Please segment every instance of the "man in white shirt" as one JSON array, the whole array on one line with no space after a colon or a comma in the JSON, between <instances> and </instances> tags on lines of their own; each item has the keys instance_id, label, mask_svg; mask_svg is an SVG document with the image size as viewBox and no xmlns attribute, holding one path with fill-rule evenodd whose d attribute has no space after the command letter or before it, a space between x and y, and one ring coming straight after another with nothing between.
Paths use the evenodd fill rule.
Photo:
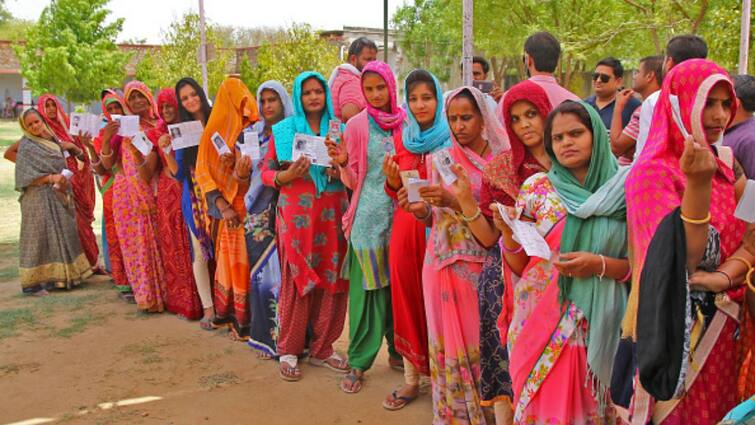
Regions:
<instances>
[{"instance_id":1,"label":"man in white shirt","mask_svg":"<svg viewBox=\"0 0 755 425\"><path fill-rule=\"evenodd\" d=\"M686 60L699 58L703 59L707 58L708 50L707 45L701 37L689 34L674 37L667 43L666 50L666 57L664 63L664 75L670 71L676 65ZM660 90L647 97L643 102L641 106L639 129L635 151L634 162L640 157L648 136L651 124L655 106L659 97Z\"/></svg>"}]
</instances>

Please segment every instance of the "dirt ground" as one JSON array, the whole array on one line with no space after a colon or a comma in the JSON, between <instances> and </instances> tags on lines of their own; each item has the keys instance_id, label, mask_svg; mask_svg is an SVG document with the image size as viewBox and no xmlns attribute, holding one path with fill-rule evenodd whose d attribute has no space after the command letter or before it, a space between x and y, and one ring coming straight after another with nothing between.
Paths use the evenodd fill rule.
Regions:
<instances>
[{"instance_id":1,"label":"dirt ground","mask_svg":"<svg viewBox=\"0 0 755 425\"><path fill-rule=\"evenodd\" d=\"M342 393L338 387L339 374L302 363L303 381L290 383L278 379L276 362L259 360L246 344L232 341L224 331L205 332L195 323L183 321L170 314L144 315L137 313L135 307L120 300L108 279L94 278L82 286L69 292L55 292L50 296L38 299L21 295L18 280L0 282L0 424L303 424L426 424L432 421L431 403L426 385L419 399L399 412L389 412L380 407L384 397L402 382L402 374L388 368L385 346L373 369L369 370L362 392L354 395ZM336 346L340 353L346 352L348 334L346 330ZM1 256L0 264L18 261L12 256ZM143 397L160 398L152 401Z\"/></svg>"}]
</instances>

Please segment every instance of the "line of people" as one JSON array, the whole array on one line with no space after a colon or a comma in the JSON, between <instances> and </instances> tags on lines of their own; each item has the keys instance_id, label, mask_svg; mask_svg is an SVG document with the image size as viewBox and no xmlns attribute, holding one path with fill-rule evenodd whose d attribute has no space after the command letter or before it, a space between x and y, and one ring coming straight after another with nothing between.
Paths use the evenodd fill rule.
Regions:
<instances>
[{"instance_id":1,"label":"line of people","mask_svg":"<svg viewBox=\"0 0 755 425\"><path fill-rule=\"evenodd\" d=\"M224 327L255 350L259 359L277 359L280 379L296 382L304 377L301 361L344 374L339 387L346 393L359 393L385 339L391 367L404 371L404 382L383 400L383 408L397 411L418 398L421 376L431 377L434 424L570 423L713 424L755 391L753 344L755 229L733 215L747 180L737 157L719 142L741 107L752 106L752 92L740 102L728 72L709 60L703 40L689 35L670 40L664 65L656 58L643 58L638 78L645 103L626 113L628 91L581 101L554 80L561 47L552 35L540 31L523 44L530 78L494 96L463 86L446 93L431 72L417 68L405 78L401 102L392 69L376 59L377 45L364 38L352 43L348 63L335 68L329 80L310 70L295 78L290 96L280 82L265 81L253 95L238 77L224 79L211 106L198 82L186 77L156 96L138 80L101 94L105 125L95 137L68 135L67 116L52 95L19 117L24 137L13 153L22 212L20 270L23 292L43 296L51 285L67 289L87 278L98 264L92 228L95 173L104 201L103 251L117 291L145 313L172 312L210 330ZM315 165L305 155L294 159L294 141L299 134L324 137L331 166ZM168 124L200 120L204 128L199 145L172 151ZM134 114L154 147L146 155L119 133L115 115ZM599 62L593 81L603 85L620 75L614 61ZM261 159L255 162L241 151L249 131L258 136ZM533 228L551 255L536 254L520 227ZM345 355L333 349L348 319L349 345ZM438 161L450 157L453 180L448 181ZM212 143L219 134L229 150L222 155Z\"/></svg>"}]
</instances>

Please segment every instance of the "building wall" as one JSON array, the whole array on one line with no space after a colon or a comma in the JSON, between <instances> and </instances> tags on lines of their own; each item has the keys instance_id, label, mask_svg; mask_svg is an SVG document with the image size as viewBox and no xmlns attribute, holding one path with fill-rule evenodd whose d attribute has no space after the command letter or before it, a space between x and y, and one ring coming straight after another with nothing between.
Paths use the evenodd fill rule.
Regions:
<instances>
[{"instance_id":1,"label":"building wall","mask_svg":"<svg viewBox=\"0 0 755 425\"><path fill-rule=\"evenodd\" d=\"M0 97L1 95L0 102L5 107L5 101L8 97L12 97L14 102L17 101L22 101L22 94L23 80L20 74L0 74Z\"/></svg>"}]
</instances>

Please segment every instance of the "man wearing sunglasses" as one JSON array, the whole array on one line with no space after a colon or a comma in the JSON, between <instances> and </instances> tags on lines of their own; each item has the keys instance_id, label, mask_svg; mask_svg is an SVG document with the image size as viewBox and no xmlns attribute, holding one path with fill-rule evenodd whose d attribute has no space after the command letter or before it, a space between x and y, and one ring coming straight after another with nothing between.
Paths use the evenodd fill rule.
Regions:
<instances>
[{"instance_id":1,"label":"man wearing sunglasses","mask_svg":"<svg viewBox=\"0 0 755 425\"><path fill-rule=\"evenodd\" d=\"M596 66L595 71L592 75L592 83L595 94L584 100L593 107L599 114L607 130L611 130L611 123L616 103L616 98L618 91L622 88L624 70L620 61L612 57L608 57L598 62ZM628 124L635 109L641 105L640 101L632 96L627 102L622 113L622 128Z\"/></svg>"}]
</instances>

